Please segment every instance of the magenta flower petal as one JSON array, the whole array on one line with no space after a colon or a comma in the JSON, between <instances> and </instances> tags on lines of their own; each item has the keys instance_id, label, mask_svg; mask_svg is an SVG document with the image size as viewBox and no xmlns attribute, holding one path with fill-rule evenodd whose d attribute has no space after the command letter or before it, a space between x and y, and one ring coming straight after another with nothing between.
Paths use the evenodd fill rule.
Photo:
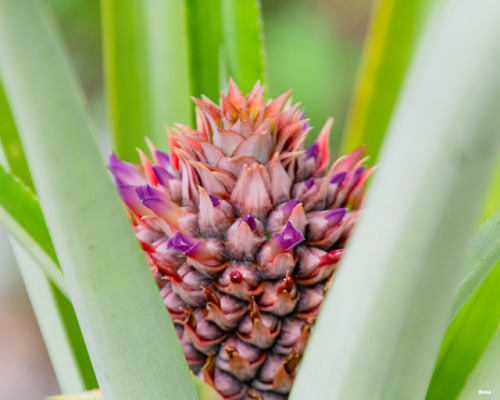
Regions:
<instances>
[{"instance_id":1,"label":"magenta flower petal","mask_svg":"<svg viewBox=\"0 0 500 400\"><path fill-rule=\"evenodd\" d=\"M273 246L283 251L288 251L295 247L298 244L304 240L304 236L299 230L295 229L290 221L288 221L285 228L281 234L276 233L273 235L272 242Z\"/></svg>"},{"instance_id":2,"label":"magenta flower petal","mask_svg":"<svg viewBox=\"0 0 500 400\"><path fill-rule=\"evenodd\" d=\"M167 171L164 167L153 165L152 168L157 179L160 184L164 186L167 186L169 180L174 179L174 176Z\"/></svg>"},{"instance_id":3,"label":"magenta flower petal","mask_svg":"<svg viewBox=\"0 0 500 400\"><path fill-rule=\"evenodd\" d=\"M209 197L211 201L213 206L215 207L219 206L220 202L219 198L214 195L210 194L209 193Z\"/></svg>"},{"instance_id":4,"label":"magenta flower petal","mask_svg":"<svg viewBox=\"0 0 500 400\"><path fill-rule=\"evenodd\" d=\"M157 197L148 197L140 200L141 204L151 210L156 214L160 216L161 216L170 208L168 203L164 199Z\"/></svg>"},{"instance_id":5,"label":"magenta flower petal","mask_svg":"<svg viewBox=\"0 0 500 400\"><path fill-rule=\"evenodd\" d=\"M242 222L244 222L249 226L252 231L254 231L256 227L256 223L254 217L250 215L245 215L240 222L240 226Z\"/></svg>"},{"instance_id":6,"label":"magenta flower petal","mask_svg":"<svg viewBox=\"0 0 500 400\"><path fill-rule=\"evenodd\" d=\"M134 212L139 215L144 215L151 214L141 203L136 193L134 186L130 185L120 184L116 186L120 196L126 205Z\"/></svg>"},{"instance_id":7,"label":"magenta flower petal","mask_svg":"<svg viewBox=\"0 0 500 400\"><path fill-rule=\"evenodd\" d=\"M366 166L361 166L357 168L356 169L353 174L351 180L351 186L354 186L358 182L361 177L363 173L366 169Z\"/></svg>"},{"instance_id":8,"label":"magenta flower petal","mask_svg":"<svg viewBox=\"0 0 500 400\"><path fill-rule=\"evenodd\" d=\"M330 181L331 184L335 184L342 185L344 182L347 176L347 171L341 171L343 172L339 172L333 175Z\"/></svg>"},{"instance_id":9,"label":"magenta flower petal","mask_svg":"<svg viewBox=\"0 0 500 400\"><path fill-rule=\"evenodd\" d=\"M294 198L285 203L282 210L285 215L287 215L287 217L291 214L294 208L300 203L298 199Z\"/></svg>"},{"instance_id":10,"label":"magenta flower petal","mask_svg":"<svg viewBox=\"0 0 500 400\"><path fill-rule=\"evenodd\" d=\"M308 190L311 189L314 184L315 183L314 178L309 178L311 179L307 179L304 183L306 187Z\"/></svg>"},{"instance_id":11,"label":"magenta flower petal","mask_svg":"<svg viewBox=\"0 0 500 400\"><path fill-rule=\"evenodd\" d=\"M317 142L314 143L306 149L306 159L313 158L317 158L319 153L319 146Z\"/></svg>"},{"instance_id":12,"label":"magenta flower petal","mask_svg":"<svg viewBox=\"0 0 500 400\"><path fill-rule=\"evenodd\" d=\"M115 180L117 185L123 184L130 185L143 185L147 182L145 178L139 170L133 165L127 162L121 160L113 153L111 153L109 161L109 168L115 178Z\"/></svg>"},{"instance_id":13,"label":"magenta flower petal","mask_svg":"<svg viewBox=\"0 0 500 400\"><path fill-rule=\"evenodd\" d=\"M174 249L179 251L183 254L185 254L191 250L197 243L192 239L183 235L178 232L177 232L174 238L168 239L167 242L167 248L170 249Z\"/></svg>"},{"instance_id":14,"label":"magenta flower petal","mask_svg":"<svg viewBox=\"0 0 500 400\"><path fill-rule=\"evenodd\" d=\"M158 161L163 167L167 168L171 166L171 161L170 156L166 153L159 150L155 150L155 157Z\"/></svg>"},{"instance_id":15,"label":"magenta flower petal","mask_svg":"<svg viewBox=\"0 0 500 400\"><path fill-rule=\"evenodd\" d=\"M330 226L334 226L338 224L343 218L347 212L347 208L339 208L328 212L325 216L325 218Z\"/></svg>"},{"instance_id":16,"label":"magenta flower petal","mask_svg":"<svg viewBox=\"0 0 500 400\"><path fill-rule=\"evenodd\" d=\"M135 191L139 200L143 200L151 197L164 198L165 197L164 193L148 184L145 185L139 186L138 186L134 188Z\"/></svg>"}]
</instances>

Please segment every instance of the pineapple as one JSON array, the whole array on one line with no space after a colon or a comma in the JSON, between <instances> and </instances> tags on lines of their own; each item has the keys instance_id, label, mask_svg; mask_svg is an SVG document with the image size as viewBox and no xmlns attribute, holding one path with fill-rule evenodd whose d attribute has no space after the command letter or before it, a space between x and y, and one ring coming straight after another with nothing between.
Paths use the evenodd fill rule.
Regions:
<instances>
[{"instance_id":1,"label":"pineapple","mask_svg":"<svg viewBox=\"0 0 500 400\"><path fill-rule=\"evenodd\" d=\"M287 398L312 327L351 231L358 217L364 194L365 183L372 171L362 166L364 149L360 148L330 164L329 135L333 120L328 120L314 144L305 149L304 142L310 126L298 104L291 105L288 92L266 103L263 96L264 87L258 82L246 98L234 82L230 81L227 95L221 94L220 106L205 97L196 100L196 129L181 125L166 130L170 140L170 155L158 150L149 142L153 163L140 149L141 166L121 161L113 153L109 161L119 193L127 207L137 238L142 246L176 330L190 368L227 399L279 400Z\"/></svg>"}]
</instances>

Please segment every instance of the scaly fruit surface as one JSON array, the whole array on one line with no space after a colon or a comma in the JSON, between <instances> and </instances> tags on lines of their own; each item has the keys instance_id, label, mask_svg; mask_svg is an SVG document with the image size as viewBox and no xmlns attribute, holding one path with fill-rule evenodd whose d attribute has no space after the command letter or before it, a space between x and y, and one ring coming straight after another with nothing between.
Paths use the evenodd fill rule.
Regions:
<instances>
[{"instance_id":1,"label":"scaly fruit surface","mask_svg":"<svg viewBox=\"0 0 500 400\"><path fill-rule=\"evenodd\" d=\"M332 120L328 120L314 144L305 149L304 142L310 127L303 111L288 101L290 91L271 101L264 102L263 87L259 83L246 97L231 80L227 95L222 94L219 106L207 98L196 99L196 129L181 125L167 131L170 142L170 156L149 144L153 162L140 150L141 165L126 163L111 155L110 166L119 192L128 209L135 233L143 248L167 308L174 322L189 367L227 399L279 400L287 398L312 327L349 235L357 219L364 195L365 183L372 170L362 166L364 149L358 149L330 164L329 139Z\"/></svg>"}]
</instances>

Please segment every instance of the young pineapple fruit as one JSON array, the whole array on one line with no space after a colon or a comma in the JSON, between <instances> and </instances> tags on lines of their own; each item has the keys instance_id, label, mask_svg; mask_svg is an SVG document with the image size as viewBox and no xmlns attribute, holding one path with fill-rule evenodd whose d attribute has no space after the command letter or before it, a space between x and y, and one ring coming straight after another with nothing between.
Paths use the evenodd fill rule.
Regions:
<instances>
[{"instance_id":1,"label":"young pineapple fruit","mask_svg":"<svg viewBox=\"0 0 500 400\"><path fill-rule=\"evenodd\" d=\"M149 144L154 163L140 150L141 167L121 161L113 154L109 163L119 192L127 207L137 237L143 248L168 310L175 324L179 339L190 368L227 399L279 400L287 398L313 324L350 233L356 221L363 198L365 183L372 170L361 166L364 149L358 149L330 164L329 137L332 121L328 121L314 144L304 149L304 140L310 128L299 105L286 102L290 92L265 103L260 83L245 97L232 80L226 95L221 95L221 106L206 98L196 99L196 130L182 125L167 130L170 141L170 156Z\"/></svg>"}]
</instances>

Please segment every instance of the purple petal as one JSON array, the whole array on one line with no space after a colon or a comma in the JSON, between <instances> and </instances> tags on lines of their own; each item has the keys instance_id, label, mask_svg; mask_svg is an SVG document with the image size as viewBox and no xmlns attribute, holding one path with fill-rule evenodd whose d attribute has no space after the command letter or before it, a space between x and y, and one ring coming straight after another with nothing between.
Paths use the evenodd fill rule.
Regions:
<instances>
[{"instance_id":1,"label":"purple petal","mask_svg":"<svg viewBox=\"0 0 500 400\"><path fill-rule=\"evenodd\" d=\"M120 196L126 205L137 214L142 215L151 214L140 202L137 196L134 186L122 184L120 184L116 187Z\"/></svg>"},{"instance_id":2,"label":"purple petal","mask_svg":"<svg viewBox=\"0 0 500 400\"><path fill-rule=\"evenodd\" d=\"M115 178L117 185L123 184L130 185L142 185L147 182L141 172L132 164L123 161L118 158L114 152L110 155L109 162L109 168L111 172Z\"/></svg>"},{"instance_id":3,"label":"purple petal","mask_svg":"<svg viewBox=\"0 0 500 400\"><path fill-rule=\"evenodd\" d=\"M147 183L146 185L138 186L134 188L135 191L139 200L142 200L153 197L162 198L166 196L160 190L156 189Z\"/></svg>"},{"instance_id":4,"label":"purple petal","mask_svg":"<svg viewBox=\"0 0 500 400\"><path fill-rule=\"evenodd\" d=\"M299 230L295 229L290 221L288 221L285 228L281 234L275 233L272 239L273 244L279 248L283 251L288 251L304 240L304 236Z\"/></svg>"},{"instance_id":5,"label":"purple petal","mask_svg":"<svg viewBox=\"0 0 500 400\"><path fill-rule=\"evenodd\" d=\"M168 185L168 181L174 178L174 176L168 172L165 168L162 167L157 165L153 165L153 170L158 181L161 185L166 186Z\"/></svg>"},{"instance_id":6,"label":"purple petal","mask_svg":"<svg viewBox=\"0 0 500 400\"><path fill-rule=\"evenodd\" d=\"M213 206L216 207L218 207L220 203L220 202L219 198L214 195L210 194L209 193L209 197L211 201Z\"/></svg>"},{"instance_id":7,"label":"purple petal","mask_svg":"<svg viewBox=\"0 0 500 400\"><path fill-rule=\"evenodd\" d=\"M317 158L317 157L319 153L319 146L317 142L316 142L310 146L306 149L306 160L310 158Z\"/></svg>"},{"instance_id":8,"label":"purple petal","mask_svg":"<svg viewBox=\"0 0 500 400\"><path fill-rule=\"evenodd\" d=\"M343 171L333 175L330 181L331 184L335 184L342 185L344 182L347 176L347 171Z\"/></svg>"},{"instance_id":9,"label":"purple petal","mask_svg":"<svg viewBox=\"0 0 500 400\"><path fill-rule=\"evenodd\" d=\"M311 189L314 184L315 183L314 178L310 178L304 182L305 185L308 190Z\"/></svg>"},{"instance_id":10,"label":"purple petal","mask_svg":"<svg viewBox=\"0 0 500 400\"><path fill-rule=\"evenodd\" d=\"M285 204L282 210L285 215L289 216L292 212L295 207L299 204L299 200L295 198L290 200L286 203Z\"/></svg>"},{"instance_id":11,"label":"purple petal","mask_svg":"<svg viewBox=\"0 0 500 400\"><path fill-rule=\"evenodd\" d=\"M339 208L328 212L325 216L325 218L330 226L334 226L338 224L343 218L347 212L347 208Z\"/></svg>"},{"instance_id":12,"label":"purple petal","mask_svg":"<svg viewBox=\"0 0 500 400\"><path fill-rule=\"evenodd\" d=\"M299 116L300 121L301 121L307 118L306 117L305 110L301 110L300 113L300 118ZM305 130L309 129L310 127L310 123L308 122L310 121L306 122L302 129Z\"/></svg>"},{"instance_id":13,"label":"purple petal","mask_svg":"<svg viewBox=\"0 0 500 400\"><path fill-rule=\"evenodd\" d=\"M177 232L174 238L168 239L167 242L167 249L174 249L179 251L183 254L185 254L193 248L197 243L190 238L187 237Z\"/></svg>"},{"instance_id":14,"label":"purple petal","mask_svg":"<svg viewBox=\"0 0 500 400\"><path fill-rule=\"evenodd\" d=\"M170 167L171 166L171 162L170 157L168 154L163 152L159 150L156 150L155 153L156 158L161 165L166 168Z\"/></svg>"},{"instance_id":15,"label":"purple petal","mask_svg":"<svg viewBox=\"0 0 500 400\"><path fill-rule=\"evenodd\" d=\"M252 231L254 231L256 227L256 223L254 217L250 215L245 215L240 222L240 226L242 222L244 222L249 226Z\"/></svg>"},{"instance_id":16,"label":"purple petal","mask_svg":"<svg viewBox=\"0 0 500 400\"><path fill-rule=\"evenodd\" d=\"M353 174L352 178L351 179L351 186L354 186L358 181L361 177L361 176L366 169L366 167L365 166L361 166L357 168Z\"/></svg>"},{"instance_id":17,"label":"purple petal","mask_svg":"<svg viewBox=\"0 0 500 400\"><path fill-rule=\"evenodd\" d=\"M169 207L169 205L164 199L157 197L150 197L142 199L141 200L141 204L151 210L156 214L161 216Z\"/></svg>"}]
</instances>

